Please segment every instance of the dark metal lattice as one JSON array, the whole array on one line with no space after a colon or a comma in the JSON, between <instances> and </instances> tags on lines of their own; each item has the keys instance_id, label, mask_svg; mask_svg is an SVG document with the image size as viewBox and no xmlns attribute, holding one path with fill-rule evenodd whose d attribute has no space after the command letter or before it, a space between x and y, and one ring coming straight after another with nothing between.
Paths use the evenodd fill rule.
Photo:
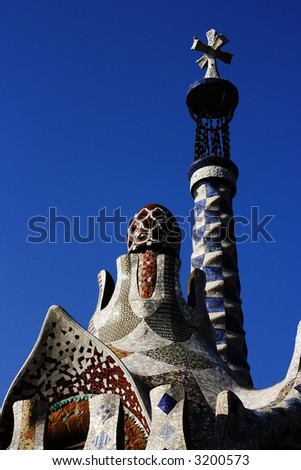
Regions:
<instances>
[{"instance_id":1,"label":"dark metal lattice","mask_svg":"<svg viewBox=\"0 0 301 470\"><path fill-rule=\"evenodd\" d=\"M210 118L206 118L199 116L197 119L196 133L195 148L195 160L209 156L230 158L230 138L228 121L225 117L216 119Z\"/></svg>"}]
</instances>

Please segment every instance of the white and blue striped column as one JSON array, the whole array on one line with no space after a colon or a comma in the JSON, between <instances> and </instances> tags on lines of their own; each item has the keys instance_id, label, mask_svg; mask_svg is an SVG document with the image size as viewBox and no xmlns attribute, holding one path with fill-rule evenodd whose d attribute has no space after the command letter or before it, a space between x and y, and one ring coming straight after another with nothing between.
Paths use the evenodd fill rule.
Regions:
<instances>
[{"instance_id":1,"label":"white and blue striped column","mask_svg":"<svg viewBox=\"0 0 301 470\"><path fill-rule=\"evenodd\" d=\"M191 260L191 270L198 268L204 271L206 278L206 303L209 316L215 331L217 349L220 355L235 373L237 378L246 385L252 385L249 366L247 362L247 351L240 295L240 284L238 270L232 204L232 199L236 191L236 182L238 175L238 170L235 164L227 158L209 156L195 160L189 170L190 186L194 201L194 211L195 223L192 234L193 244L193 252Z\"/></svg>"}]
</instances>

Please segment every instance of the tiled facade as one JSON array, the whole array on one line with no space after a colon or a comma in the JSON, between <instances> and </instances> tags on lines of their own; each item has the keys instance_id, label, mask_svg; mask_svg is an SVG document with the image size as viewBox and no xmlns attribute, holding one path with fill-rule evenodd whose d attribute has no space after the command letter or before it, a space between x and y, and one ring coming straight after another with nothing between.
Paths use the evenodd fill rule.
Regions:
<instances>
[{"instance_id":1,"label":"tiled facade","mask_svg":"<svg viewBox=\"0 0 301 470\"><path fill-rule=\"evenodd\" d=\"M150 421L149 414L144 404L147 400L141 398L140 393L133 378L113 352L97 339L81 327L64 311L58 307L52 307L47 314L40 336L32 352L21 371L12 385L3 409L3 425L6 430L3 443L6 447L6 439L10 439L14 424L12 417L12 412L16 413L13 404L30 398L33 402L48 402L48 426L45 436L45 446L51 448L59 442L58 436L64 436L65 444L71 447L75 445L74 436L78 436L79 441L86 439L90 419L84 416L87 410L80 402L90 400L95 396L103 394L118 394L122 402L122 407L129 411L141 435L142 428L144 440L148 434ZM52 414L56 413L55 420Z\"/></svg>"},{"instance_id":2,"label":"tiled facade","mask_svg":"<svg viewBox=\"0 0 301 470\"><path fill-rule=\"evenodd\" d=\"M84 448L97 450L122 449L159 449L262 448L277 447L300 448L301 383L300 356L301 331L298 335L294 357L286 379L281 383L266 390L257 391L250 387L241 387L235 375L208 340L208 326L204 329L207 312L204 308L205 294L201 303L197 292L192 306L186 303L179 291L179 260L174 254L156 254L156 284L150 298L141 297L139 291L139 254L122 255L117 264L119 268L117 286L105 309L97 307L91 323L95 331L94 336L81 327L59 307L52 307L47 314L39 339L26 363L12 385L3 409L4 447L26 449Z\"/></svg>"},{"instance_id":3,"label":"tiled facade","mask_svg":"<svg viewBox=\"0 0 301 470\"><path fill-rule=\"evenodd\" d=\"M216 74L214 54L225 42L226 38L210 29L208 37L212 54L199 59L200 64L209 63L210 72L206 78L191 86L187 98L188 107L197 124L195 161L189 170L190 186L194 200L195 222L193 237L192 271L189 280L188 301L184 299L180 283L180 230L172 214L162 205L154 203L140 209L130 222L128 234L128 252L117 259L117 285L106 270L99 273L99 298L87 331L57 305L49 309L36 344L21 370L10 387L2 409L0 432L0 449L89 449L95 451L122 449L131 450L238 449L301 449L301 325L298 330L294 355L286 377L283 381L265 390L254 390L247 360L247 352L241 306L236 247L232 218L232 199L236 190L237 168L230 160L229 124L238 102L238 92L230 82L220 79ZM193 49L203 50L202 43L195 37Z\"/></svg>"}]
</instances>

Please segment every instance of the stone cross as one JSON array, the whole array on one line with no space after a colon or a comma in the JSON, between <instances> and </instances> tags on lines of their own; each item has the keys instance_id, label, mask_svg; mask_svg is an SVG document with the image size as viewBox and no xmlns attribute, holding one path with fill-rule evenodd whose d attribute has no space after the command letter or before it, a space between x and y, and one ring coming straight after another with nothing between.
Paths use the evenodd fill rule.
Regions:
<instances>
[{"instance_id":1,"label":"stone cross","mask_svg":"<svg viewBox=\"0 0 301 470\"><path fill-rule=\"evenodd\" d=\"M207 64L207 70L204 78L220 78L220 76L217 68L216 59L220 59L225 63L230 63L233 56L233 54L226 52L220 50L224 44L228 43L228 39L222 34L217 34L216 30L212 29L206 33L208 45L205 44L195 36L191 49L201 51L205 54L201 58L196 61L202 70Z\"/></svg>"}]
</instances>

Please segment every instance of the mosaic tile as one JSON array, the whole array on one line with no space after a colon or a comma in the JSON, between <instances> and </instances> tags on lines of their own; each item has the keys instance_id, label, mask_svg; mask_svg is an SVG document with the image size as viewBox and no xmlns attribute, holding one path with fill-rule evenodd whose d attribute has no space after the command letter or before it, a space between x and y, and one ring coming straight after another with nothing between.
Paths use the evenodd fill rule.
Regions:
<instances>
[{"instance_id":1,"label":"mosaic tile","mask_svg":"<svg viewBox=\"0 0 301 470\"><path fill-rule=\"evenodd\" d=\"M158 431L158 435L163 437L166 440L170 439L174 434L175 434L176 430L174 427L169 424L166 424Z\"/></svg>"},{"instance_id":2,"label":"mosaic tile","mask_svg":"<svg viewBox=\"0 0 301 470\"><path fill-rule=\"evenodd\" d=\"M129 304L128 294L131 284L131 260L130 255L123 255L117 259L117 281L115 289L109 304L102 310L97 309L93 315L91 320L94 326L95 335L101 340L108 343L118 340L130 332L140 323L141 319L134 315Z\"/></svg>"},{"instance_id":3,"label":"mosaic tile","mask_svg":"<svg viewBox=\"0 0 301 470\"><path fill-rule=\"evenodd\" d=\"M128 227L128 249L129 253L139 252L138 253L144 252L147 248L151 248L153 251L161 253L172 253L178 256L181 237L181 233L176 220L169 210L160 204L154 203L143 207L135 214Z\"/></svg>"},{"instance_id":4,"label":"mosaic tile","mask_svg":"<svg viewBox=\"0 0 301 470\"><path fill-rule=\"evenodd\" d=\"M228 333L226 329L226 321L224 321L226 348L218 342L218 350L221 356L238 375L241 380L246 380L247 384L251 385L249 367L246 361L245 333L242 327L243 316L241 308L239 282L237 271L237 258L234 234L234 225L230 224L233 214L231 201L233 194L231 189L222 183L215 183L204 180L195 195L195 225L193 231L193 241L194 251L191 259L192 267L205 270L207 284L220 280L224 282L223 289L219 292L210 284L206 290L206 302L210 318L214 328L220 328L221 321L217 327L211 313L219 312L226 317L230 317L233 325L237 324L237 329L235 325ZM238 363L232 364L238 356L236 350L241 357ZM231 354L231 348L234 348L235 341L235 354ZM198 237L198 229L202 235ZM233 301L230 308L229 300ZM219 253L216 258L214 252ZM236 285L234 289L230 286Z\"/></svg>"},{"instance_id":5,"label":"mosaic tile","mask_svg":"<svg viewBox=\"0 0 301 470\"><path fill-rule=\"evenodd\" d=\"M206 197L219 196L220 196L220 191L218 187L215 184L208 182L207 183L205 186L206 193Z\"/></svg>"},{"instance_id":6,"label":"mosaic tile","mask_svg":"<svg viewBox=\"0 0 301 470\"><path fill-rule=\"evenodd\" d=\"M141 352L161 346L166 346L170 344L171 340L166 339L161 336L153 331L149 325L143 319L142 322L130 333L123 338L110 344L110 348L116 351L117 356L120 357L119 354L124 354L124 358L131 352Z\"/></svg>"},{"instance_id":7,"label":"mosaic tile","mask_svg":"<svg viewBox=\"0 0 301 470\"><path fill-rule=\"evenodd\" d=\"M147 450L154 449L171 449L175 450L186 449L186 445L183 428L184 391L183 386L174 384L173 386L167 384L154 388L150 393L152 405L152 426L147 446ZM172 394L176 394L178 399L179 400L175 400Z\"/></svg>"},{"instance_id":8,"label":"mosaic tile","mask_svg":"<svg viewBox=\"0 0 301 470\"><path fill-rule=\"evenodd\" d=\"M206 266L205 265L204 270L206 277L207 283L211 281L214 281L223 280L222 266Z\"/></svg>"},{"instance_id":9,"label":"mosaic tile","mask_svg":"<svg viewBox=\"0 0 301 470\"><path fill-rule=\"evenodd\" d=\"M127 450L144 450L146 447L148 435L144 429L136 418L128 409L124 408L124 440L125 438L124 449Z\"/></svg>"},{"instance_id":10,"label":"mosaic tile","mask_svg":"<svg viewBox=\"0 0 301 470\"><path fill-rule=\"evenodd\" d=\"M159 408L167 414L174 408L177 403L177 401L172 397L166 393L162 396L162 397L157 405Z\"/></svg>"},{"instance_id":11,"label":"mosaic tile","mask_svg":"<svg viewBox=\"0 0 301 470\"><path fill-rule=\"evenodd\" d=\"M100 450L98 449L102 449L107 448L107 444L109 443L110 439L109 435L107 434L102 431L98 436L96 436L94 443L94 448Z\"/></svg>"},{"instance_id":12,"label":"mosaic tile","mask_svg":"<svg viewBox=\"0 0 301 470\"><path fill-rule=\"evenodd\" d=\"M110 392L119 385L121 398L138 418L146 429L148 429L148 420L142 399L138 397L139 393L131 376L122 367L122 363L118 363L118 359L112 357L113 353L96 339L94 339L60 309L54 308L49 312L40 341L34 349L33 354L36 360L33 367L30 357L23 369L14 388L13 395L9 399L18 400L34 393L50 403L55 403L70 396L89 393L96 394ZM57 318L55 330L55 336L61 338L62 355L58 354L57 358L49 357L47 352L48 344L42 339L48 337L48 325L53 317ZM65 341L73 341L75 334L79 340L79 348L85 347L85 357L78 352L72 353L74 357L72 364L74 374L70 374L70 367L68 363L64 364L64 360L71 355L69 350L67 353L63 345ZM47 372L50 368L53 372L47 377ZM102 363L106 363L106 368L100 367Z\"/></svg>"},{"instance_id":13,"label":"mosaic tile","mask_svg":"<svg viewBox=\"0 0 301 470\"><path fill-rule=\"evenodd\" d=\"M44 401L28 400L23 400L14 403L13 409L15 425L14 426L14 431L11 443L9 449L14 450L39 450L43 449L45 430L47 415L47 405Z\"/></svg>"},{"instance_id":14,"label":"mosaic tile","mask_svg":"<svg viewBox=\"0 0 301 470\"><path fill-rule=\"evenodd\" d=\"M133 353L132 355L127 357L123 361L125 365L132 374L136 376L152 375L156 375L159 373L165 373L173 371L178 369L178 366L171 364L165 363L160 360L153 359L152 357L148 357L141 353Z\"/></svg>"},{"instance_id":15,"label":"mosaic tile","mask_svg":"<svg viewBox=\"0 0 301 470\"><path fill-rule=\"evenodd\" d=\"M139 253L138 275L137 278L139 293L141 298L150 298L154 291L156 283L157 275L157 253L150 250L148 250L144 253Z\"/></svg>"},{"instance_id":16,"label":"mosaic tile","mask_svg":"<svg viewBox=\"0 0 301 470\"><path fill-rule=\"evenodd\" d=\"M160 360L164 363L177 365L179 367L186 367L190 369L200 369L213 367L214 364L209 360L197 353L191 350L186 348L184 344L178 343L174 343L169 346L145 352L145 355L157 360Z\"/></svg>"},{"instance_id":17,"label":"mosaic tile","mask_svg":"<svg viewBox=\"0 0 301 470\"><path fill-rule=\"evenodd\" d=\"M118 423L120 412L120 396L113 394L110 395L106 394L92 397L89 401L90 417L89 430L85 445L85 450L112 450L117 449L118 433L122 431L118 427Z\"/></svg>"}]
</instances>

